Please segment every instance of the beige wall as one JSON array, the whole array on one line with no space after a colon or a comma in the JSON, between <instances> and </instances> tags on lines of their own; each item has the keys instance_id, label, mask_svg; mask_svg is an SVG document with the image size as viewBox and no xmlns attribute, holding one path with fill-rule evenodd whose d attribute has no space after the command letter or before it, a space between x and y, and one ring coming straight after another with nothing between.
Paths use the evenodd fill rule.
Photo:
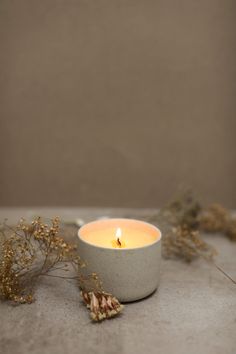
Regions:
<instances>
[{"instance_id":1,"label":"beige wall","mask_svg":"<svg viewBox=\"0 0 236 354\"><path fill-rule=\"evenodd\" d=\"M175 190L179 184L191 185L207 201L220 201L231 207L236 206L236 192L235 185L236 169L235 138L236 128L235 105L236 83L236 0L185 0L179 1L153 0L0 0L0 113L1 125L0 154L1 162L0 185L0 205L61 205L160 206Z\"/></svg>"}]
</instances>

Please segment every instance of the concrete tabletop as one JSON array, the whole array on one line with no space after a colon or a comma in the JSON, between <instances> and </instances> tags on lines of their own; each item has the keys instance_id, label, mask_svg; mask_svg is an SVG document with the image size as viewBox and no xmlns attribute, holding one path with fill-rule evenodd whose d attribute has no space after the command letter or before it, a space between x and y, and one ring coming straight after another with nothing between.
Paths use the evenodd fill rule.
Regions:
<instances>
[{"instance_id":1,"label":"concrete tabletop","mask_svg":"<svg viewBox=\"0 0 236 354\"><path fill-rule=\"evenodd\" d=\"M114 319L97 324L91 323L89 313L81 301L78 289L75 284L55 278L45 278L41 280L36 292L37 301L30 305L13 306L6 302L0 303L0 354L42 354L46 353L55 354L99 353L106 354L159 353L200 354L236 354L236 286L212 266L201 260L188 264L172 260L162 260L161 284L157 292L145 300L127 304L122 315ZM87 221L92 220L100 216L130 216L137 217L149 214L150 210L140 210L89 208L0 208L0 221L8 216L9 222L14 222L22 216L30 218L35 215L40 215L49 217L57 215L67 222L79 217ZM219 254L216 258L216 262L236 280L236 245L221 235L209 235L203 237L218 250Z\"/></svg>"}]
</instances>

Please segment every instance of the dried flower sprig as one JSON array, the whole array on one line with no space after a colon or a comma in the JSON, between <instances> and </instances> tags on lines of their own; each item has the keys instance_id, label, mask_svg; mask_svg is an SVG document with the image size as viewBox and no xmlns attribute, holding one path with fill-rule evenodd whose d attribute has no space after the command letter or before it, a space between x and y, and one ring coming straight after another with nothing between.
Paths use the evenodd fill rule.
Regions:
<instances>
[{"instance_id":1,"label":"dried flower sprig","mask_svg":"<svg viewBox=\"0 0 236 354\"><path fill-rule=\"evenodd\" d=\"M42 222L41 218L37 218L30 225L22 218L15 229L11 228L5 222L1 246L1 254L2 254L0 266L0 296L16 303L31 303L34 299L33 290L39 276L46 275L50 272L58 269L60 263L60 269L67 270L68 262L76 266L83 266L83 264L75 251L76 247L67 243L63 238L58 235L59 231L59 218L53 219L51 226Z\"/></svg>"},{"instance_id":2,"label":"dried flower sprig","mask_svg":"<svg viewBox=\"0 0 236 354\"><path fill-rule=\"evenodd\" d=\"M177 226L180 225L184 225L192 229L196 229L199 223L198 219L200 212L202 208L199 202L191 189L187 189L179 192L162 210L162 216L166 221L167 219L169 224Z\"/></svg>"},{"instance_id":3,"label":"dried flower sprig","mask_svg":"<svg viewBox=\"0 0 236 354\"><path fill-rule=\"evenodd\" d=\"M201 210L201 206L199 202L193 193L191 189L184 189L186 190L181 190L162 208L161 208L159 212L150 216L145 219L151 222L156 223L162 226L165 230L166 226L174 226L185 225L195 230L198 226L199 222L198 218Z\"/></svg>"},{"instance_id":4,"label":"dried flower sprig","mask_svg":"<svg viewBox=\"0 0 236 354\"><path fill-rule=\"evenodd\" d=\"M225 234L230 240L235 241L236 241L236 217L232 216L232 215L229 210L228 210L219 204L212 204L207 208L203 210L201 214L199 219L200 225L200 227L203 231L211 233L219 232Z\"/></svg>"},{"instance_id":5,"label":"dried flower sprig","mask_svg":"<svg viewBox=\"0 0 236 354\"><path fill-rule=\"evenodd\" d=\"M85 275L82 270L85 266L76 252L76 246L65 241L63 237L59 236L59 219L56 218L51 221L51 226L43 223L41 218L36 218L30 225L22 218L15 229L10 227L5 222L0 229L0 298L10 300L18 304L34 302L34 289L38 279L41 276L49 276L64 279L73 279L78 281L83 300L91 298L90 303L86 306L90 308L92 320L98 321L115 316L121 311L123 307L115 297L105 292L102 288L102 283L96 273L89 274ZM75 271L75 276L70 277L52 274L54 270L68 271L68 265L72 265Z\"/></svg>"},{"instance_id":6,"label":"dried flower sprig","mask_svg":"<svg viewBox=\"0 0 236 354\"><path fill-rule=\"evenodd\" d=\"M155 215L148 219L156 224L163 230L162 251L162 255L166 258L178 258L188 262L190 262L199 257L202 257L208 259L212 259L216 253L212 246L211 246L202 239L198 230L199 224L199 217L201 210L201 206L193 193L189 188L185 190L181 191L164 207Z\"/></svg>"},{"instance_id":7,"label":"dried flower sprig","mask_svg":"<svg viewBox=\"0 0 236 354\"><path fill-rule=\"evenodd\" d=\"M180 225L176 227L172 227L163 239L162 246L163 244L163 256L166 258L177 258L182 259L187 262L190 262L199 257L202 257L207 260L212 260L216 252L213 247L208 244L202 239L198 230L193 230L185 225Z\"/></svg>"},{"instance_id":8,"label":"dried flower sprig","mask_svg":"<svg viewBox=\"0 0 236 354\"><path fill-rule=\"evenodd\" d=\"M210 232L215 231L224 231L227 236L233 240L236 240L236 219L232 217L230 213L220 206L215 206L206 212L201 206L191 191L192 190L184 190L165 207L161 209L159 213L148 219L161 226L164 236L162 242L162 253L165 258L175 258L190 262L197 258L202 258L210 263L226 277L236 285L236 281L219 266L214 262L214 257L217 253L214 248L202 239L200 235L200 230L203 229Z\"/></svg>"}]
</instances>

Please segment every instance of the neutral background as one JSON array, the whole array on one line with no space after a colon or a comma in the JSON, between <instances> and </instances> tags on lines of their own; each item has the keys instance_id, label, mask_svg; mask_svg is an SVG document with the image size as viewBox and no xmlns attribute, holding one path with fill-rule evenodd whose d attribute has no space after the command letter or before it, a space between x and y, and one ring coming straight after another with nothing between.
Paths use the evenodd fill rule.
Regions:
<instances>
[{"instance_id":1,"label":"neutral background","mask_svg":"<svg viewBox=\"0 0 236 354\"><path fill-rule=\"evenodd\" d=\"M192 186L206 202L219 201L230 207L236 207L236 190L235 186L236 168L235 140L236 124L236 49L236 0L183 0L177 1L155 0L0 0L0 159L1 163L0 180L0 205L86 205L150 207L157 207L164 203L180 184Z\"/></svg>"}]
</instances>

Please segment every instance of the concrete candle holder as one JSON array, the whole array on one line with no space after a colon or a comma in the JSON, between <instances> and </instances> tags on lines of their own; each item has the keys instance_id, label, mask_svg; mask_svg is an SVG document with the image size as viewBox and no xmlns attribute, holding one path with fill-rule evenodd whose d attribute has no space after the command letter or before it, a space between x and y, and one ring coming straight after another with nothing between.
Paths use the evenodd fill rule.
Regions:
<instances>
[{"instance_id":1,"label":"concrete candle holder","mask_svg":"<svg viewBox=\"0 0 236 354\"><path fill-rule=\"evenodd\" d=\"M86 224L80 228L78 232L79 246L79 253L82 259L86 260L88 272L97 272L103 283L104 290L111 293L115 296L122 302L128 302L141 299L149 295L157 289L159 282L161 255L161 231L154 226L143 221L128 219L109 219L96 221ZM122 241L114 248L115 232L116 229L122 230ZM122 242L124 246L119 247Z\"/></svg>"}]
</instances>

